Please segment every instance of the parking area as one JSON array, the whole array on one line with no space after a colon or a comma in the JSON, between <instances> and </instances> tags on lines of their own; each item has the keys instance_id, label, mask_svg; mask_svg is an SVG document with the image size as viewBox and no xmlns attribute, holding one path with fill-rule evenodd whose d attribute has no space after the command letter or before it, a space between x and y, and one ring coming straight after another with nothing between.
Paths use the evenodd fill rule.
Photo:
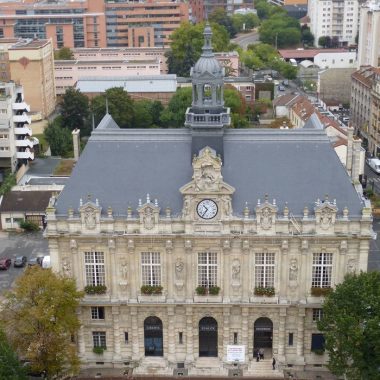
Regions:
<instances>
[{"instance_id":1,"label":"parking area","mask_svg":"<svg viewBox=\"0 0 380 380\"><path fill-rule=\"evenodd\" d=\"M12 260L12 264L8 270L0 270L0 294L11 287L15 279L23 272L23 268L14 268L13 265L14 259L18 256L25 256L29 259L35 257L45 255L49 255L48 248L48 241L42 237L42 232L30 233L0 232L0 258L9 258Z\"/></svg>"}]
</instances>

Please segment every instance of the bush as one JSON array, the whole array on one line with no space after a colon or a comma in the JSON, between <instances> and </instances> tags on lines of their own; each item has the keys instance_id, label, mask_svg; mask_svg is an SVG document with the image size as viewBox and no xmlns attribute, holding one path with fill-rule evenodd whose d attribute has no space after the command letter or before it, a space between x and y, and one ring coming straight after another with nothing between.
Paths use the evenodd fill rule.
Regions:
<instances>
[{"instance_id":1,"label":"bush","mask_svg":"<svg viewBox=\"0 0 380 380\"><path fill-rule=\"evenodd\" d=\"M218 295L220 290L220 287L216 286L213 286L209 288L209 294L212 295Z\"/></svg>"},{"instance_id":2,"label":"bush","mask_svg":"<svg viewBox=\"0 0 380 380\"><path fill-rule=\"evenodd\" d=\"M8 173L5 177L5 178L3 182L0 187L0 195L4 195L11 191L12 187L16 185L16 177L14 174L10 173Z\"/></svg>"},{"instance_id":3,"label":"bush","mask_svg":"<svg viewBox=\"0 0 380 380\"><path fill-rule=\"evenodd\" d=\"M106 347L102 347L98 346L97 347L93 347L93 352L98 355L104 354L103 353L105 349L106 351Z\"/></svg>"},{"instance_id":4,"label":"bush","mask_svg":"<svg viewBox=\"0 0 380 380\"><path fill-rule=\"evenodd\" d=\"M331 292L332 290L332 288L330 287L323 287L325 288L319 287L312 287L311 290L311 294L314 296L325 296Z\"/></svg>"},{"instance_id":5,"label":"bush","mask_svg":"<svg viewBox=\"0 0 380 380\"><path fill-rule=\"evenodd\" d=\"M312 349L311 351L316 354L319 355L323 355L325 351L325 350L321 348L317 349Z\"/></svg>"},{"instance_id":6,"label":"bush","mask_svg":"<svg viewBox=\"0 0 380 380\"><path fill-rule=\"evenodd\" d=\"M104 285L88 285L86 286L85 286L84 290L86 294L102 294L106 293L107 289L108 288Z\"/></svg>"},{"instance_id":7,"label":"bush","mask_svg":"<svg viewBox=\"0 0 380 380\"><path fill-rule=\"evenodd\" d=\"M150 286L152 285L145 285L141 286L141 293L147 295L158 294L162 294L163 287L158 285Z\"/></svg>"},{"instance_id":8,"label":"bush","mask_svg":"<svg viewBox=\"0 0 380 380\"><path fill-rule=\"evenodd\" d=\"M262 296L268 296L270 297L275 295L275 291L274 287L255 287L254 292L255 295Z\"/></svg>"},{"instance_id":9,"label":"bush","mask_svg":"<svg viewBox=\"0 0 380 380\"><path fill-rule=\"evenodd\" d=\"M203 286L198 286L196 289L196 293L199 295L206 295L207 292L207 288Z\"/></svg>"},{"instance_id":10,"label":"bush","mask_svg":"<svg viewBox=\"0 0 380 380\"><path fill-rule=\"evenodd\" d=\"M39 227L38 224L35 223L27 220L24 220L19 223L20 228L21 228L25 231L36 232L34 231L39 231Z\"/></svg>"}]
</instances>

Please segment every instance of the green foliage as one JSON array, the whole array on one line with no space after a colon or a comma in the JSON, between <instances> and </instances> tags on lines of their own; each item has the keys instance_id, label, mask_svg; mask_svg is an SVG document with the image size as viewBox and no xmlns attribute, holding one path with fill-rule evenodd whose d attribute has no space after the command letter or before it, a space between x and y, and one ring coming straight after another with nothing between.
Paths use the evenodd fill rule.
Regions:
<instances>
[{"instance_id":1,"label":"green foliage","mask_svg":"<svg viewBox=\"0 0 380 380\"><path fill-rule=\"evenodd\" d=\"M157 101L144 100L140 101L134 102L134 113L133 128L145 128L158 127L161 125L160 118L161 113L164 108L161 102Z\"/></svg>"},{"instance_id":2,"label":"green foliage","mask_svg":"<svg viewBox=\"0 0 380 380\"><path fill-rule=\"evenodd\" d=\"M247 108L246 101L238 90L232 86L227 86L224 90L225 106L230 108L231 110L232 127L237 128L245 128L249 126L249 124L246 116Z\"/></svg>"},{"instance_id":3,"label":"green foliage","mask_svg":"<svg viewBox=\"0 0 380 380\"><path fill-rule=\"evenodd\" d=\"M305 45L312 46L313 46L314 42L314 36L311 32L309 27L303 26L302 25L301 32L301 37L302 41Z\"/></svg>"},{"instance_id":4,"label":"green foliage","mask_svg":"<svg viewBox=\"0 0 380 380\"><path fill-rule=\"evenodd\" d=\"M105 94L99 95L93 98L91 104L91 108L95 114L95 118L99 123L106 113L106 98L108 102L108 110L114 120L119 126L121 128L133 128L134 110L134 106L133 101L128 94L122 87L114 87L106 90Z\"/></svg>"},{"instance_id":5,"label":"green foliage","mask_svg":"<svg viewBox=\"0 0 380 380\"><path fill-rule=\"evenodd\" d=\"M89 101L87 96L83 94L78 90L73 88L68 88L62 98L60 104L60 114L62 118L62 126L67 128L71 130L78 128L82 130L86 127L86 123L88 119L89 115Z\"/></svg>"},{"instance_id":6,"label":"green foliage","mask_svg":"<svg viewBox=\"0 0 380 380\"><path fill-rule=\"evenodd\" d=\"M331 37L327 36L320 36L318 40L318 45L324 48L330 48L331 46Z\"/></svg>"},{"instance_id":7,"label":"green foliage","mask_svg":"<svg viewBox=\"0 0 380 380\"><path fill-rule=\"evenodd\" d=\"M195 289L198 296L199 295L208 295L206 294L213 295L218 295L220 291L220 287L216 286L207 287L203 286L199 286Z\"/></svg>"},{"instance_id":8,"label":"green foliage","mask_svg":"<svg viewBox=\"0 0 380 380\"><path fill-rule=\"evenodd\" d=\"M209 294L212 295L218 295L220 291L220 287L216 286L212 286L207 290L209 290Z\"/></svg>"},{"instance_id":9,"label":"green foliage","mask_svg":"<svg viewBox=\"0 0 380 380\"><path fill-rule=\"evenodd\" d=\"M51 152L53 156L61 156L65 157L70 156L73 149L72 135L70 130L61 126L58 120L53 122L54 123L49 123L48 127L44 131L44 135L50 146Z\"/></svg>"},{"instance_id":10,"label":"green foliage","mask_svg":"<svg viewBox=\"0 0 380 380\"><path fill-rule=\"evenodd\" d=\"M268 18L273 10L273 5L269 4L266 0L256 0L255 3L255 9L257 10L257 14L258 16L261 20L266 19Z\"/></svg>"},{"instance_id":11,"label":"green foliage","mask_svg":"<svg viewBox=\"0 0 380 380\"><path fill-rule=\"evenodd\" d=\"M168 105L161 114L160 121L162 126L165 127L179 128L184 126L186 109L191 106L192 100L192 87L185 87L183 88L178 88L173 96L170 100Z\"/></svg>"},{"instance_id":12,"label":"green foliage","mask_svg":"<svg viewBox=\"0 0 380 380\"><path fill-rule=\"evenodd\" d=\"M158 295L162 294L163 287L158 285L145 285L141 286L141 293L147 295L151 295L153 294Z\"/></svg>"},{"instance_id":13,"label":"green foliage","mask_svg":"<svg viewBox=\"0 0 380 380\"><path fill-rule=\"evenodd\" d=\"M226 11L222 8L216 8L209 16L209 21L216 24L221 25L226 29L228 33L230 38L234 38L236 35L237 31L231 17L227 15Z\"/></svg>"},{"instance_id":14,"label":"green foliage","mask_svg":"<svg viewBox=\"0 0 380 380\"><path fill-rule=\"evenodd\" d=\"M21 357L31 362L31 371L36 372L46 372L48 378L58 375L64 371L69 370L75 372L79 369L79 360L77 356L75 345L71 342L71 337L78 332L80 325L76 312L83 293L77 291L74 280L54 273L51 269L43 269L37 266L27 268L17 280L12 290L6 293L2 305L0 317L2 325L12 347L17 347L18 352Z\"/></svg>"},{"instance_id":15,"label":"green foliage","mask_svg":"<svg viewBox=\"0 0 380 380\"><path fill-rule=\"evenodd\" d=\"M266 20L263 21L259 29L260 39L263 43L266 43L275 46L275 44L278 48L293 47L300 43L301 39L301 33L299 21L293 18L283 14L277 14Z\"/></svg>"},{"instance_id":16,"label":"green foliage","mask_svg":"<svg viewBox=\"0 0 380 380\"><path fill-rule=\"evenodd\" d=\"M24 220L19 223L20 228L21 228L25 231L34 232L39 231L39 225L31 221L28 220Z\"/></svg>"},{"instance_id":17,"label":"green foliage","mask_svg":"<svg viewBox=\"0 0 380 380\"><path fill-rule=\"evenodd\" d=\"M323 305L323 318L318 323L319 330L324 334L325 342L325 348L329 354L329 359L328 367L332 373L338 376L344 376L347 380L366 379L379 379L380 355L380 272L374 272L346 275L344 282L338 285L326 298Z\"/></svg>"},{"instance_id":18,"label":"green foliage","mask_svg":"<svg viewBox=\"0 0 380 380\"><path fill-rule=\"evenodd\" d=\"M54 54L54 59L57 60L70 60L74 59L74 56L72 51L67 47L63 47L60 49L55 51Z\"/></svg>"},{"instance_id":19,"label":"green foliage","mask_svg":"<svg viewBox=\"0 0 380 380\"><path fill-rule=\"evenodd\" d=\"M11 191L12 187L16 185L17 184L16 177L15 175L9 172L5 175L5 176L4 180L0 187L0 195L4 195Z\"/></svg>"},{"instance_id":20,"label":"green foliage","mask_svg":"<svg viewBox=\"0 0 380 380\"><path fill-rule=\"evenodd\" d=\"M207 292L207 288L203 286L198 286L196 289L197 296L198 295L206 295Z\"/></svg>"},{"instance_id":21,"label":"green foliage","mask_svg":"<svg viewBox=\"0 0 380 380\"><path fill-rule=\"evenodd\" d=\"M97 347L93 347L93 352L98 355L102 355L107 348L106 347L96 346Z\"/></svg>"},{"instance_id":22,"label":"green foliage","mask_svg":"<svg viewBox=\"0 0 380 380\"><path fill-rule=\"evenodd\" d=\"M316 354L319 355L323 355L325 352L325 350L320 348L316 349L312 349L311 351Z\"/></svg>"},{"instance_id":23,"label":"green foliage","mask_svg":"<svg viewBox=\"0 0 380 380\"><path fill-rule=\"evenodd\" d=\"M275 295L275 291L274 287L255 287L254 290L254 294L260 296L267 296L271 297Z\"/></svg>"},{"instance_id":24,"label":"green foliage","mask_svg":"<svg viewBox=\"0 0 380 380\"><path fill-rule=\"evenodd\" d=\"M24 368L21 366L16 353L13 350L10 345L4 332L0 329L0 379L15 380L27 380L27 377Z\"/></svg>"},{"instance_id":25,"label":"green foliage","mask_svg":"<svg viewBox=\"0 0 380 380\"><path fill-rule=\"evenodd\" d=\"M331 294L332 288L328 287L312 287L311 290L311 295L316 296L327 296L330 292Z\"/></svg>"},{"instance_id":26,"label":"green foliage","mask_svg":"<svg viewBox=\"0 0 380 380\"><path fill-rule=\"evenodd\" d=\"M203 33L205 24L201 23L194 25L188 22L185 22L171 34L171 50L166 54L169 73L173 73L179 76L188 77L190 74L190 70L199 58L201 54L204 41ZM229 36L227 30L221 25L211 23L213 33L212 38L213 51L223 51L228 50L229 42Z\"/></svg>"},{"instance_id":27,"label":"green foliage","mask_svg":"<svg viewBox=\"0 0 380 380\"><path fill-rule=\"evenodd\" d=\"M249 30L253 29L259 25L260 24L260 20L257 15L256 15L252 13L249 13L244 15L238 14L236 14L232 16L232 21L235 29L239 32L243 31L243 26L245 26L245 30Z\"/></svg>"},{"instance_id":28,"label":"green foliage","mask_svg":"<svg viewBox=\"0 0 380 380\"><path fill-rule=\"evenodd\" d=\"M86 287L85 285L84 292L87 294L93 295L94 294L105 294L107 290L107 287L104 285L87 285Z\"/></svg>"}]
</instances>

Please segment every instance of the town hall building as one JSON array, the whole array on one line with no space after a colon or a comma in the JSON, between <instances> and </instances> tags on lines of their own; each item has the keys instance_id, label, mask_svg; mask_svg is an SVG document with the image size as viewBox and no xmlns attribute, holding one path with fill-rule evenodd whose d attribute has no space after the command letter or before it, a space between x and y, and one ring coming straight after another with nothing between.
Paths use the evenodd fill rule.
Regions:
<instances>
[{"instance_id":1,"label":"town hall building","mask_svg":"<svg viewBox=\"0 0 380 380\"><path fill-rule=\"evenodd\" d=\"M108 113L93 132L65 188L57 199L52 199L47 210L47 233L53 269L76 279L78 288L86 292L78 311L81 324L77 342L83 368L110 369L122 374L128 369L135 374L229 375L258 376L267 370L274 377L306 370L322 370L328 359L316 323L322 315L323 296L350 272L366 271L372 225L371 208L356 190L355 183L342 165L324 131L309 129L287 130L230 128L230 110L225 107L223 97L224 71L214 57L211 46L211 28L207 25L202 56L192 69L193 101L186 113L185 127L180 129L120 129ZM256 362L258 349L264 350L264 361ZM271 365L273 356L277 363L274 371Z\"/></svg>"}]
</instances>

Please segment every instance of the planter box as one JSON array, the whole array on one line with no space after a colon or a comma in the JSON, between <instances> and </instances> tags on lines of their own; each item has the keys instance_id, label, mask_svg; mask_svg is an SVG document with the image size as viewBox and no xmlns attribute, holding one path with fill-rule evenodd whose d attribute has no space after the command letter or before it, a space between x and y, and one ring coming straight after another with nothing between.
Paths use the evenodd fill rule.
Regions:
<instances>
[{"instance_id":1,"label":"planter box","mask_svg":"<svg viewBox=\"0 0 380 380\"><path fill-rule=\"evenodd\" d=\"M166 301L166 296L161 294L152 295L148 295L142 294L138 296L138 302L147 303L162 303Z\"/></svg>"},{"instance_id":2,"label":"planter box","mask_svg":"<svg viewBox=\"0 0 380 380\"><path fill-rule=\"evenodd\" d=\"M222 302L222 297L219 293L219 295L209 295L211 294L205 295L199 295L195 294L194 297L194 302L199 303L217 303Z\"/></svg>"},{"instance_id":3,"label":"planter box","mask_svg":"<svg viewBox=\"0 0 380 380\"><path fill-rule=\"evenodd\" d=\"M278 304L279 302L278 296L269 296L271 297L265 296L259 296L255 295L251 297L250 298L250 302L253 303L257 303L274 304Z\"/></svg>"}]
</instances>

